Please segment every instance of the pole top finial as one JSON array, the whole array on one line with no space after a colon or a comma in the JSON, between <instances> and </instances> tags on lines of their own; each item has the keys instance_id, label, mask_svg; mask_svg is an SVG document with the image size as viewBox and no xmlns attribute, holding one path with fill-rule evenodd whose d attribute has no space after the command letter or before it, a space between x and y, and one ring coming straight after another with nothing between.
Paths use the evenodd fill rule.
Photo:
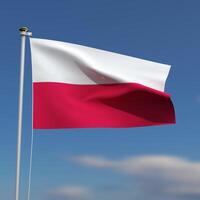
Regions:
<instances>
[{"instance_id":1,"label":"pole top finial","mask_svg":"<svg viewBox=\"0 0 200 200\"><path fill-rule=\"evenodd\" d=\"M22 32L28 32L29 30L29 28L24 26L24 27L19 28L19 31Z\"/></svg>"},{"instance_id":2,"label":"pole top finial","mask_svg":"<svg viewBox=\"0 0 200 200\"><path fill-rule=\"evenodd\" d=\"M29 32L29 28L24 26L24 27L19 28L20 34L23 36L27 36L31 37L33 35L31 34L33 33Z\"/></svg>"}]
</instances>

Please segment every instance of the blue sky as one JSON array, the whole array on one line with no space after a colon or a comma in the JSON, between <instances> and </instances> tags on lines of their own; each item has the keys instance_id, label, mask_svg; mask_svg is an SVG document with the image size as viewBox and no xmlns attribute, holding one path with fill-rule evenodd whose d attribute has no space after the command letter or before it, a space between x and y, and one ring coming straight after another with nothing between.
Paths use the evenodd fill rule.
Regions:
<instances>
[{"instance_id":1,"label":"blue sky","mask_svg":"<svg viewBox=\"0 0 200 200\"><path fill-rule=\"evenodd\" d=\"M167 1L161 0L150 1L146 0L105 0L97 1L91 0L27 1L20 1L2 0L0 6L0 22L1 26L0 49L1 53L0 62L0 83L1 96L0 129L1 133L0 148L0 199L12 200L14 196L15 176L15 166L18 96L20 45L19 27L25 25L29 26L34 37L52 39L75 43L93 47L172 65L172 69L169 76L166 89L172 96L176 111L177 125L167 126L120 129L94 129L38 130L34 132L33 174L31 198L35 200L81 200L102 199L107 200L130 199L145 200L149 199L176 200L195 200L200 198L199 188L200 184L200 161L199 152L200 130L199 125L200 103L200 86L199 82L200 66L199 52L200 18L199 8L200 4L198 0ZM27 40L25 80L22 159L21 196L21 200L26 200L28 166L28 161L30 150L31 120L31 71L30 48Z\"/></svg>"}]
</instances>

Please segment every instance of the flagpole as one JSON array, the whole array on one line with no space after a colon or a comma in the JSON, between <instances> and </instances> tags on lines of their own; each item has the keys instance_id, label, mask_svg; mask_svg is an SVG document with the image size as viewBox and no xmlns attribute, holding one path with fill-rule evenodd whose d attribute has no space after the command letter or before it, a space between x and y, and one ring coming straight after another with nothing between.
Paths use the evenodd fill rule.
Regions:
<instances>
[{"instance_id":1,"label":"flagpole","mask_svg":"<svg viewBox=\"0 0 200 200\"><path fill-rule=\"evenodd\" d=\"M16 165L16 181L15 196L15 200L19 200L20 186L20 169L21 151L21 147L22 129L22 122L23 104L23 95L24 77L24 72L25 54L25 50L26 36L31 36L31 32L29 32L27 27L22 27L18 30L20 31L21 39L21 52L20 67L20 71L19 86L19 90L18 109L18 122L17 141L17 146Z\"/></svg>"}]
</instances>

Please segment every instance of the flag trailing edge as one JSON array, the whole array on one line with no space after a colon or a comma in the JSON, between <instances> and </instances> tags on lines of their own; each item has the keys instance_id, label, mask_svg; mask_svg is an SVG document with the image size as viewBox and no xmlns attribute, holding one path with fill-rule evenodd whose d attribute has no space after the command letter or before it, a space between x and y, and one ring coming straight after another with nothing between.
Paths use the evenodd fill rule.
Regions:
<instances>
[{"instance_id":1,"label":"flag trailing edge","mask_svg":"<svg viewBox=\"0 0 200 200\"><path fill-rule=\"evenodd\" d=\"M165 91L165 84L171 66L154 62L136 58L106 51L74 44L50 40L42 39L30 38L31 46L32 65L33 87L33 128L39 129L64 128L126 127L135 127L175 123L175 114L173 105L169 95Z\"/></svg>"}]
</instances>

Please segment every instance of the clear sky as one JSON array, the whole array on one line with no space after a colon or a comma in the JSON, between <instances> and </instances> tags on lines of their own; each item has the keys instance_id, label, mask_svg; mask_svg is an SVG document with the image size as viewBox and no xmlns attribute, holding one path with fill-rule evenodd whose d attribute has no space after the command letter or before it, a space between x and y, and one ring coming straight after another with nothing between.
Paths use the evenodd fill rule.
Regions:
<instances>
[{"instance_id":1,"label":"clear sky","mask_svg":"<svg viewBox=\"0 0 200 200\"><path fill-rule=\"evenodd\" d=\"M0 112L0 199L13 200L14 196L15 176L15 162L17 122L20 43L19 27L25 25L30 27L34 37L58 40L80 44L150 60L168 64L172 66L166 89L172 96L176 111L177 121L176 125L140 128L116 129L85 129L43 130L34 132L33 172L31 200L122 200L170 200L195 200L200 199L200 158L199 154L200 146L200 125L200 81L199 77L200 71L200 61L199 57L200 49L200 0L156 0L152 1L144 0L78 0L60 0L56 1L48 0L21 1L1 0L0 7L0 22L1 26L0 49L0 88L1 94L0 103L1 107ZM26 54L24 107L23 130L21 193L21 200L25 200L27 195L28 171L28 161L30 150L31 120L31 71L30 48L27 39Z\"/></svg>"}]
</instances>

